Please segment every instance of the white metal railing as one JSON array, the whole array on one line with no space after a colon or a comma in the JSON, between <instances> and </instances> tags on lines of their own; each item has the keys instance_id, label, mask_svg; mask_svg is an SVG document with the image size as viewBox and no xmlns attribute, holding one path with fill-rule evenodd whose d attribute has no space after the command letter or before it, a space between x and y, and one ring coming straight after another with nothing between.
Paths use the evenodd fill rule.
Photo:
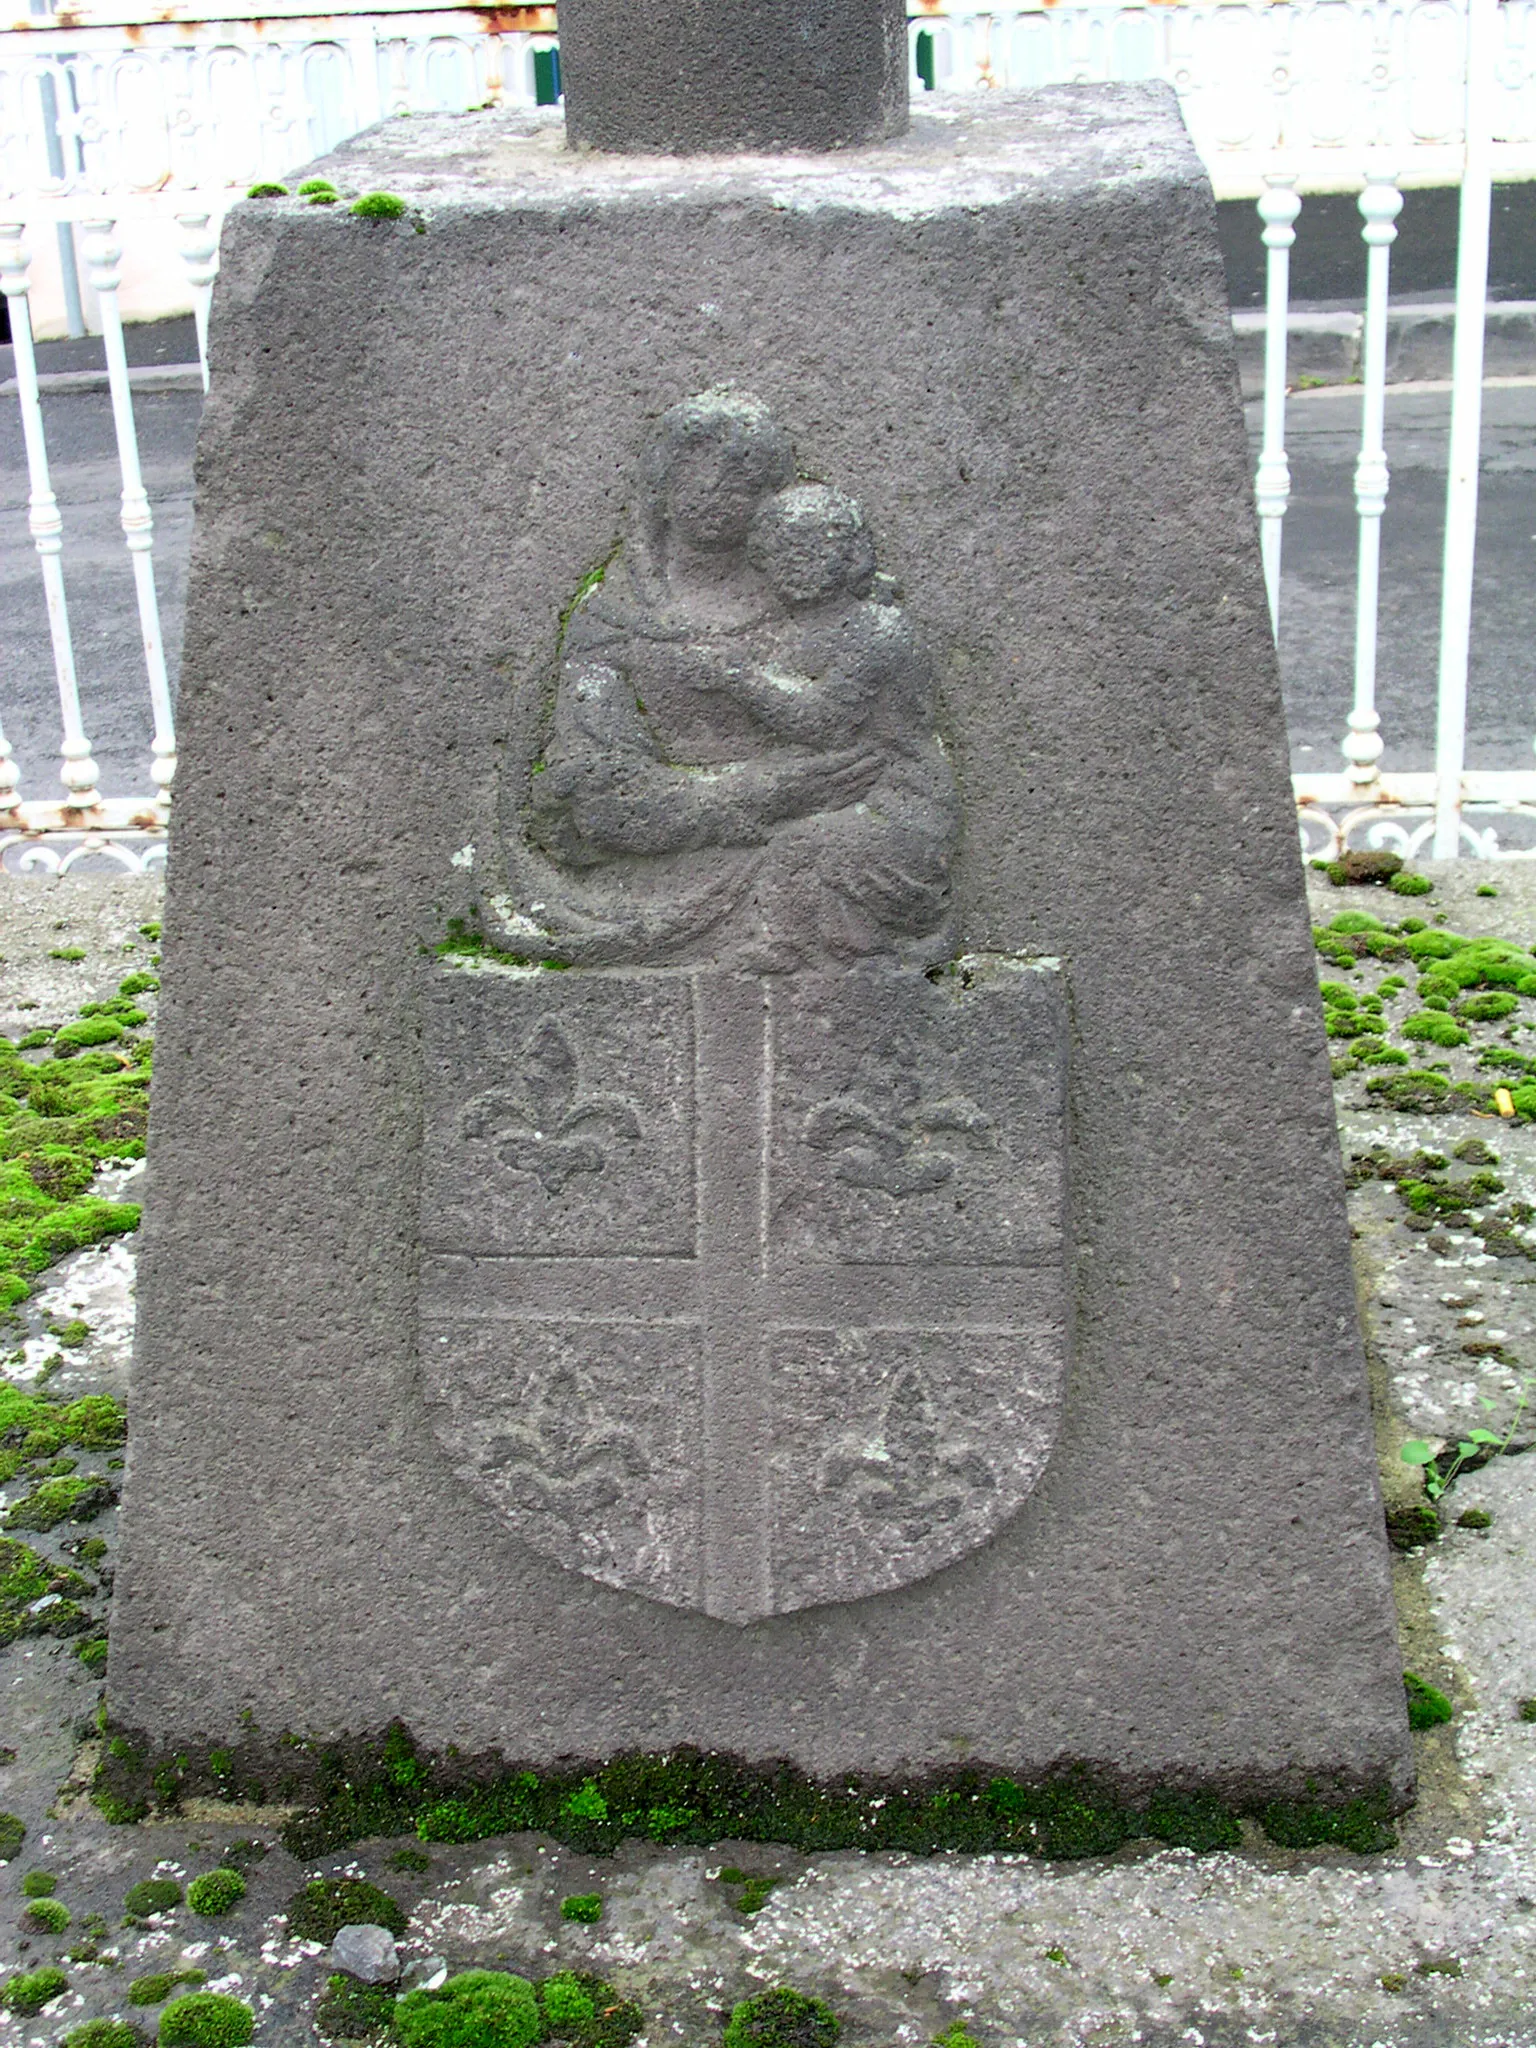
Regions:
<instances>
[{"instance_id":1,"label":"white metal railing","mask_svg":"<svg viewBox=\"0 0 1536 2048\"><path fill-rule=\"evenodd\" d=\"M438 8L376 0L365 12L319 16L278 5L261 17L215 18L216 8L156 9L156 19L106 3L72 10L70 26L28 16L0 38L0 279L9 313L28 467L30 527L42 574L60 715L60 798L31 795L0 729L0 862L54 870L105 855L130 868L161 860L177 747L154 571L152 512L141 474L123 322L193 310L204 387L208 314L224 211L249 184L283 175L385 115L550 101L558 92L554 7ZM143 794L103 798L83 712L64 577L64 528L51 480L34 340L90 331L102 336L121 478L121 521L134 579L152 733Z\"/></svg>"},{"instance_id":2,"label":"white metal railing","mask_svg":"<svg viewBox=\"0 0 1536 2048\"><path fill-rule=\"evenodd\" d=\"M1256 198L1268 260L1263 441L1255 482L1266 582L1276 630L1283 601L1282 540L1291 487L1285 440L1289 257L1314 190L1357 190L1363 222L1362 427L1353 489L1359 534L1353 690L1341 730L1341 770L1296 778L1305 844L1319 852L1353 841L1490 855L1536 849L1536 828L1510 849L1505 818L1536 819L1536 774L1468 768L1465 736L1491 178L1536 175L1536 0L1203 0L1174 5L1095 0L975 9L940 0L912 0L913 92L1161 75L1173 82L1218 193ZM554 10L378 5L357 14L206 18L211 9L159 10L155 22L125 27L135 1L96 0L61 25L29 18L0 39L0 278L10 310L29 473L31 530L42 574L60 708L60 800L24 799L15 762L0 734L0 856L54 867L108 847L126 866L160 858L176 748L154 580L152 519L139 468L122 320L192 307L206 381L206 323L223 212L246 183L279 175L386 113L551 100L558 87ZM1391 244L1406 185L1452 181L1462 192L1435 770L1386 775L1376 689L1376 633L1382 517L1390 486L1383 437ZM32 338L87 326L103 335L122 482L122 524L135 578L152 731L144 794L103 800L82 715L65 589L62 524L51 484Z\"/></svg>"},{"instance_id":3,"label":"white metal railing","mask_svg":"<svg viewBox=\"0 0 1536 2048\"><path fill-rule=\"evenodd\" d=\"M1466 0L1196 0L1196 4L1159 4L1159 0L1065 0L1065 4L961 5L958 0L910 0L914 79L939 87L1028 87L1061 81L1163 78L1171 82L1219 197L1258 199L1272 170L1283 166L1303 191L1352 190L1360 185L1366 152L1379 153L1408 182L1421 185L1458 182L1465 148L1463 73ZM1536 175L1536 86L1529 55L1536 23L1533 0L1502 0L1486 106L1496 175L1513 179Z\"/></svg>"}]
</instances>

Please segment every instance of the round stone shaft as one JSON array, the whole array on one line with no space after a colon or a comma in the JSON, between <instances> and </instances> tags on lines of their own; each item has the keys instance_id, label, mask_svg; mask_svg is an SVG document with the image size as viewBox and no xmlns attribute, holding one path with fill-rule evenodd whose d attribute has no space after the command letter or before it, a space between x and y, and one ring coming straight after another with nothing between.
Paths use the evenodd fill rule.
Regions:
<instances>
[{"instance_id":1,"label":"round stone shaft","mask_svg":"<svg viewBox=\"0 0 1536 2048\"><path fill-rule=\"evenodd\" d=\"M567 130L571 145L615 152L688 153L790 149L823 151L867 143L903 133L908 121L908 83L904 0L638 0L561 0L559 16Z\"/></svg>"}]
</instances>

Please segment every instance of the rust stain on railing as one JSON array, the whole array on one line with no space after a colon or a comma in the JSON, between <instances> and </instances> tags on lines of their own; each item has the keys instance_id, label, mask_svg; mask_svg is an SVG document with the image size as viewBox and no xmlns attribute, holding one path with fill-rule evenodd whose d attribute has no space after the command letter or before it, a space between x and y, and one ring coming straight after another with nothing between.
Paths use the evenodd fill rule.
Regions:
<instances>
[{"instance_id":1,"label":"rust stain on railing","mask_svg":"<svg viewBox=\"0 0 1536 2048\"><path fill-rule=\"evenodd\" d=\"M334 15L319 10L263 17L250 16L231 7L212 10L174 5L158 8L140 20L126 23L104 19L100 6L88 3L79 6L61 5L56 13L41 17L24 17L4 24L8 33L118 28L130 43L141 43L146 26L176 26L189 36L202 28L238 21L259 35L302 22L330 35L338 32L338 24L357 22L356 14ZM548 4L508 5L482 0L465 0L449 8L429 5L424 11L436 14L448 12L474 16L489 35L557 33L557 7ZM919 0L925 12L939 12L946 0Z\"/></svg>"},{"instance_id":2,"label":"rust stain on railing","mask_svg":"<svg viewBox=\"0 0 1536 2048\"><path fill-rule=\"evenodd\" d=\"M470 10L483 15L489 32L496 34L523 33L554 33L556 28L556 8L548 5L474 7Z\"/></svg>"}]
</instances>

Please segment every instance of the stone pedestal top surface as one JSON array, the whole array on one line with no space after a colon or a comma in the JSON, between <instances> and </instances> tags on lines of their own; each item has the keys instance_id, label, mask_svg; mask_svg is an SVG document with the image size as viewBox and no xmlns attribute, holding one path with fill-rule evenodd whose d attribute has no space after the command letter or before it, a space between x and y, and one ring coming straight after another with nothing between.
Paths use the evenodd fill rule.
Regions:
<instances>
[{"instance_id":1,"label":"stone pedestal top surface","mask_svg":"<svg viewBox=\"0 0 1536 2048\"><path fill-rule=\"evenodd\" d=\"M915 109L908 132L878 143L832 152L676 156L598 153L570 149L558 110L401 116L365 131L322 160L318 170L359 191L382 188L422 207L566 208L574 204L634 201L695 207L756 198L792 210L847 207L901 217L993 206L1029 194L1063 197L1097 188L1203 176L1170 87L1155 83L1089 87L1059 86L1032 93L957 97ZM298 208L307 225L331 210ZM271 213L273 202L261 201L250 208Z\"/></svg>"}]
</instances>

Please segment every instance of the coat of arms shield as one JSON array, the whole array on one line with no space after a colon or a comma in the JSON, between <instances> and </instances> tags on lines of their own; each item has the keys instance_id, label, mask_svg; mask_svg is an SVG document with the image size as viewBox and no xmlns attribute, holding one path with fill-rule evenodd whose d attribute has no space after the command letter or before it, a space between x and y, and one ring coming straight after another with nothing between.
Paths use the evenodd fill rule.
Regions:
<instances>
[{"instance_id":1,"label":"coat of arms shield","mask_svg":"<svg viewBox=\"0 0 1536 2048\"><path fill-rule=\"evenodd\" d=\"M445 964L434 976L424 1045L430 1090L422 1201L421 1361L435 1428L457 1471L521 1539L563 1566L646 1597L734 1622L885 1592L940 1570L987 1540L1015 1513L1045 1469L1061 1400L1069 1330L1064 1268L1066 1013L1055 969L983 956L934 976L884 963L783 977L712 971L545 971Z\"/></svg>"}]
</instances>

